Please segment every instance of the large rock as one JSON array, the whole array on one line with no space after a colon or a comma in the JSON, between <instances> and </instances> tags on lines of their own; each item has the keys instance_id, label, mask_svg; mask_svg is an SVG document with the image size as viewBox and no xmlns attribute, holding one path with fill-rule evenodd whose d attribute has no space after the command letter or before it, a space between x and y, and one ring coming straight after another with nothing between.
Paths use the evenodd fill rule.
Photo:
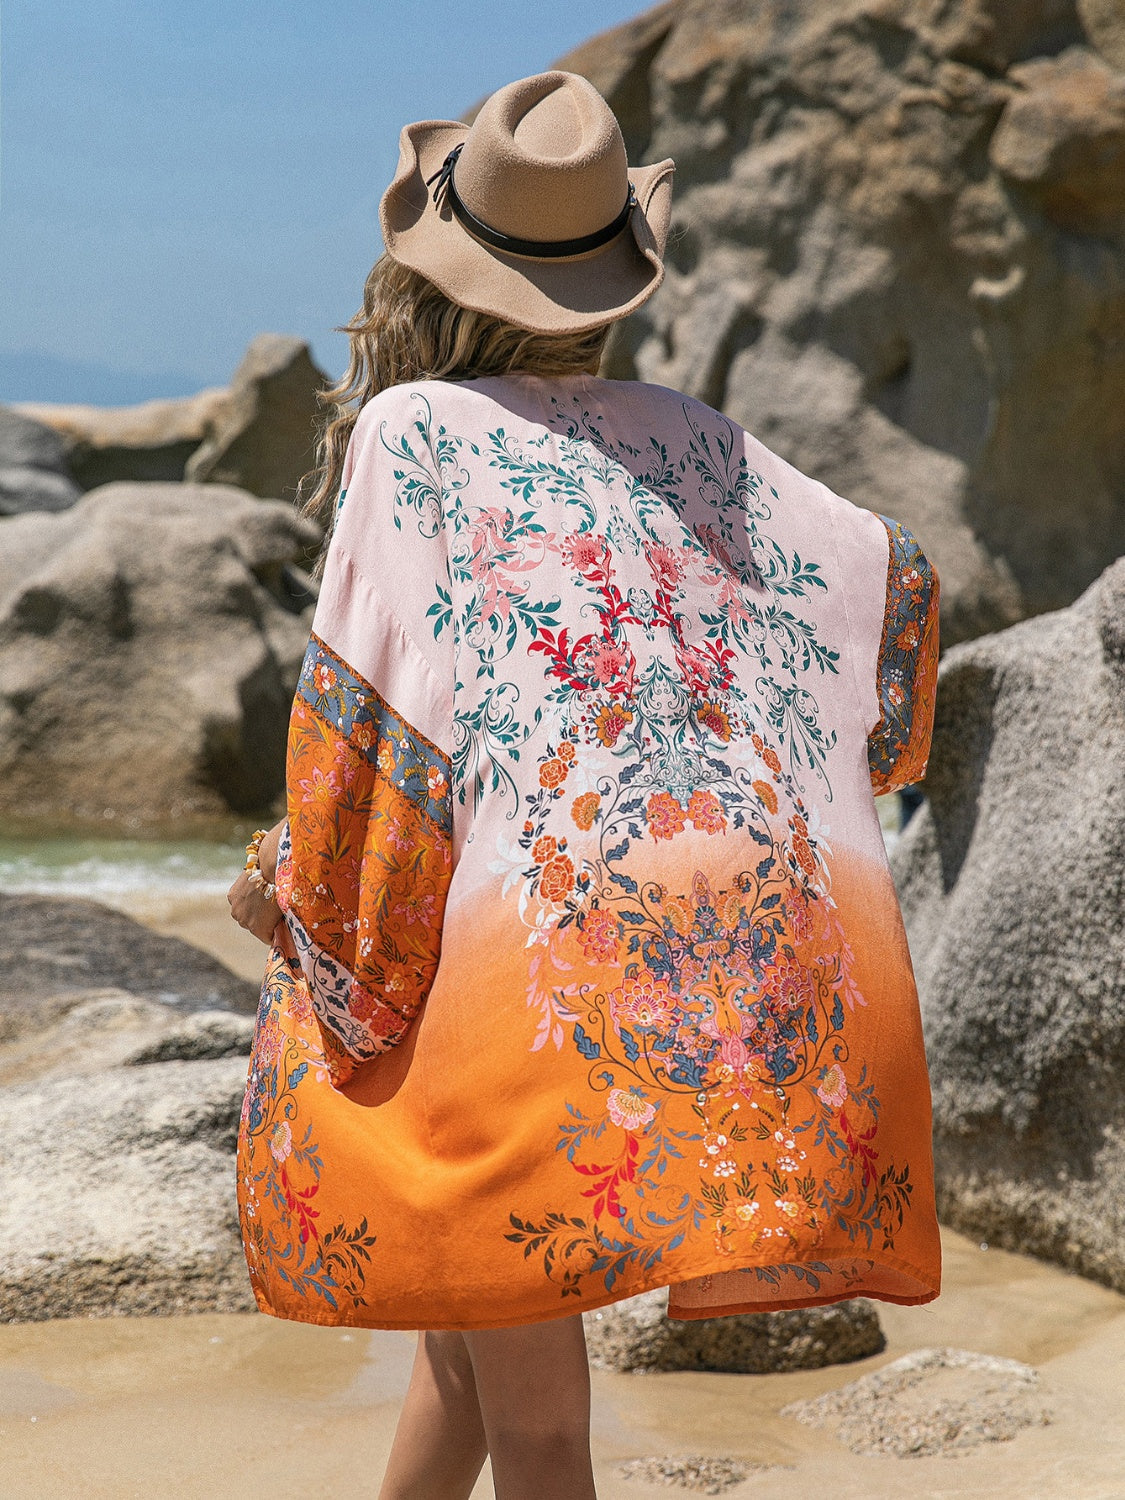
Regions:
<instances>
[{"instance_id":1,"label":"large rock","mask_svg":"<svg viewBox=\"0 0 1125 1500\"><path fill-rule=\"evenodd\" d=\"M49 427L61 441L61 451L76 481L85 490L120 481L160 482L185 480L233 485L260 497L292 500L301 477L313 466L316 425L322 410L316 394L327 385L327 377L312 361L308 345L298 338L264 333L251 342L228 388L207 389L187 398L151 401L123 409L23 403L17 413ZM0 473L2 469L2 432L0 426Z\"/></svg>"},{"instance_id":2,"label":"large rock","mask_svg":"<svg viewBox=\"0 0 1125 1500\"><path fill-rule=\"evenodd\" d=\"M0 517L14 515L27 511L61 511L73 504L80 492L68 467L65 445L50 427L17 410L0 406Z\"/></svg>"},{"instance_id":3,"label":"large rock","mask_svg":"<svg viewBox=\"0 0 1125 1500\"><path fill-rule=\"evenodd\" d=\"M248 1310L253 1307L237 1224L234 1151L254 1020L227 1007L253 1008L253 987L189 944L150 933L128 918L90 902L1 894L0 899L0 1129L4 1140L0 1218L0 1323L78 1316Z\"/></svg>"},{"instance_id":4,"label":"large rock","mask_svg":"<svg viewBox=\"0 0 1125 1500\"><path fill-rule=\"evenodd\" d=\"M627 1372L702 1370L757 1374L815 1368L860 1359L880 1352L886 1346L874 1305L861 1298L829 1306L760 1314L730 1315L710 1319L672 1320L666 1316L668 1288L659 1288L583 1315L591 1363L598 1368Z\"/></svg>"},{"instance_id":5,"label":"large rock","mask_svg":"<svg viewBox=\"0 0 1125 1500\"><path fill-rule=\"evenodd\" d=\"M892 856L919 984L934 1091L938 1203L944 1221L983 1240L1053 1260L1125 1292L1125 779L1125 558L1069 608L951 650L941 668L926 804L902 836Z\"/></svg>"},{"instance_id":6,"label":"large rock","mask_svg":"<svg viewBox=\"0 0 1125 1500\"><path fill-rule=\"evenodd\" d=\"M0 1203L0 1323L107 1314L143 1315L254 1309L236 1219L234 1152L247 1065L243 1055L204 1061L170 1061L107 1068L92 1074L63 1073L0 1089L0 1127L5 1143L4 1191Z\"/></svg>"},{"instance_id":7,"label":"large rock","mask_svg":"<svg viewBox=\"0 0 1125 1500\"><path fill-rule=\"evenodd\" d=\"M262 334L251 343L233 378L226 406L212 433L189 460L184 473L189 481L234 484L259 496L293 499L301 477L314 466L316 426L322 410L317 393L325 387L327 378L312 361L308 345L299 339L273 334Z\"/></svg>"},{"instance_id":8,"label":"large rock","mask_svg":"<svg viewBox=\"0 0 1125 1500\"><path fill-rule=\"evenodd\" d=\"M287 717L307 636L309 594L297 566L317 539L316 529L298 519L287 506L221 486L115 484L92 491L62 515L16 517L0 523L0 818L140 827L177 825L234 810L250 814L273 804L282 788Z\"/></svg>"},{"instance_id":9,"label":"large rock","mask_svg":"<svg viewBox=\"0 0 1125 1500\"><path fill-rule=\"evenodd\" d=\"M11 1086L45 1078L91 1076L111 1067L178 1061L191 1062L248 1055L253 1031L253 1018L223 1010L201 1010L184 1015L169 1004L143 999L127 991L108 988L53 996L35 1009L37 1025L29 1025L30 1010L3 1016L6 1026L0 1046L0 1086ZM13 1023L22 1024L21 1030L13 1034Z\"/></svg>"},{"instance_id":10,"label":"large rock","mask_svg":"<svg viewBox=\"0 0 1125 1500\"><path fill-rule=\"evenodd\" d=\"M989 158L1010 183L1020 185L1055 225L1080 234L1112 233L1125 222L1125 73L1117 72L1084 49L1072 49L1056 59L1041 59L1012 70L1011 76L1025 91L1016 95L1005 110L991 142Z\"/></svg>"},{"instance_id":11,"label":"large rock","mask_svg":"<svg viewBox=\"0 0 1125 1500\"><path fill-rule=\"evenodd\" d=\"M110 408L77 405L21 404L16 410L50 427L60 440L71 472L84 491L115 481L182 481L188 460L213 432L229 403L228 391L217 387L180 399L154 400L130 407Z\"/></svg>"},{"instance_id":12,"label":"large rock","mask_svg":"<svg viewBox=\"0 0 1125 1500\"><path fill-rule=\"evenodd\" d=\"M746 4L744 0L674 0L562 60L601 87L621 117L633 159L676 158L677 175L666 284L645 308L615 330L607 355L608 373L672 384L721 407L801 467L861 503L899 517L918 532L943 576L943 637L949 644L1071 602L1125 547L1125 212L1120 0L948 0L857 0Z\"/></svg>"},{"instance_id":13,"label":"large rock","mask_svg":"<svg viewBox=\"0 0 1125 1500\"><path fill-rule=\"evenodd\" d=\"M152 932L128 916L94 901L0 892L0 1046L29 1035L34 1038L97 990L129 995L139 1003L158 1002L183 1014L220 1009L252 1014L257 1005L257 987L232 973L218 960L181 940Z\"/></svg>"},{"instance_id":14,"label":"large rock","mask_svg":"<svg viewBox=\"0 0 1125 1500\"><path fill-rule=\"evenodd\" d=\"M1120 0L1076 0L1077 8L1085 30L1092 44L1112 66L1125 71L1125 9Z\"/></svg>"}]
</instances>

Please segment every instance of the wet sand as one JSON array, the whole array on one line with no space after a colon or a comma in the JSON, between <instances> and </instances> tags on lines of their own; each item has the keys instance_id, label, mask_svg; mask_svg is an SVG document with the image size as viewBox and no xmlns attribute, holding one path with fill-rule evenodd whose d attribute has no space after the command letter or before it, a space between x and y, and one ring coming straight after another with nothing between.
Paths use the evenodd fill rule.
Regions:
<instances>
[{"instance_id":1,"label":"wet sand","mask_svg":"<svg viewBox=\"0 0 1125 1500\"><path fill-rule=\"evenodd\" d=\"M680 1452L725 1455L774 1466L723 1492L732 1499L792 1500L796 1497L989 1497L993 1500L1120 1500L1125 1494L1125 1298L1055 1269L946 1236L946 1293L928 1308L880 1308L889 1348L879 1357L820 1371L774 1376L683 1374L627 1376L594 1372L593 1444L600 1500L635 1500L689 1493L621 1477L618 1466L631 1458ZM0 1489L6 1500L124 1500L135 1495L220 1500L259 1491L278 1497L375 1496L411 1364L414 1336L397 1332L345 1332L284 1323L263 1316L215 1316L164 1319L63 1321L0 1328ZM842 1385L915 1347L948 1345L1025 1360L1040 1369L1052 1423L959 1456L912 1459L855 1457L830 1436L778 1415L785 1403ZM473 1499L493 1493L485 1471Z\"/></svg>"},{"instance_id":2,"label":"wet sand","mask_svg":"<svg viewBox=\"0 0 1125 1500\"><path fill-rule=\"evenodd\" d=\"M630 1376L594 1372L593 1445L600 1500L647 1500L690 1492L622 1477L618 1467L631 1458L683 1453L721 1455L770 1466L722 1493L731 1500L888 1499L908 1496L939 1500L1125 1500L1125 1297L1049 1266L946 1234L944 1295L926 1308L879 1307L889 1347L878 1357L814 1372L762 1377L690 1373ZM78 1320L0 1327L0 1495L5 1500L149 1500L225 1500L259 1490L274 1497L374 1497L409 1373L415 1339L408 1333L326 1330L255 1316L214 1316L162 1319ZM831 1436L778 1414L787 1403L839 1387L915 1348L949 1346L1018 1359L1038 1367L1052 1422L958 1456L911 1459L854 1456ZM264 950L231 923L222 900L149 898L126 903L133 914L158 930L191 940L251 979L259 977ZM486 1468L473 1500L492 1496Z\"/></svg>"}]
</instances>

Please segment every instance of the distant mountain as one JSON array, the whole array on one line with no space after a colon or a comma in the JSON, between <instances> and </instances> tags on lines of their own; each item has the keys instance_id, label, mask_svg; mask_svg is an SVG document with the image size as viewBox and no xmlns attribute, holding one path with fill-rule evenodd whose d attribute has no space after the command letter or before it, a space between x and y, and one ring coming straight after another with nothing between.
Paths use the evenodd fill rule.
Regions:
<instances>
[{"instance_id":1,"label":"distant mountain","mask_svg":"<svg viewBox=\"0 0 1125 1500\"><path fill-rule=\"evenodd\" d=\"M0 403L35 402L113 406L131 405L152 399L192 395L209 382L183 373L142 373L121 370L97 363L69 360L32 350L0 351Z\"/></svg>"}]
</instances>

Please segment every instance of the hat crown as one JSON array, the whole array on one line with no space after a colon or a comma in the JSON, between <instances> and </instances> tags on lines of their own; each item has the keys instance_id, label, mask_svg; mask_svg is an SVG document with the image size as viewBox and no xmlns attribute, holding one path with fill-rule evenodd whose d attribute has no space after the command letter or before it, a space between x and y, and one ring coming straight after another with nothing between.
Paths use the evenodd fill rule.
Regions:
<instances>
[{"instance_id":1,"label":"hat crown","mask_svg":"<svg viewBox=\"0 0 1125 1500\"><path fill-rule=\"evenodd\" d=\"M564 241L599 232L621 212L629 191L626 151L617 119L595 88L581 76L555 70L508 85L486 100L468 133L456 165L455 180L460 199L473 214L499 233L528 240Z\"/></svg>"}]
</instances>

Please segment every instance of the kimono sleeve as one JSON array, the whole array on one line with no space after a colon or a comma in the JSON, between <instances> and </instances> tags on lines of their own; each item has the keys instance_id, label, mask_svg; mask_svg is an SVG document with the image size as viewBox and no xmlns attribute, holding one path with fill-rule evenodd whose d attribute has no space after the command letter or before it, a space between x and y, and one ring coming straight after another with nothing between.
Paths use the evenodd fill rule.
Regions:
<instances>
[{"instance_id":1,"label":"kimono sleeve","mask_svg":"<svg viewBox=\"0 0 1125 1500\"><path fill-rule=\"evenodd\" d=\"M868 738L868 760L872 785L876 795L896 791L923 778L927 765L934 717L939 643L939 581L935 570L908 529L899 523L880 516L889 534L889 548L885 605L877 668L877 694L881 717Z\"/></svg>"},{"instance_id":2,"label":"kimono sleeve","mask_svg":"<svg viewBox=\"0 0 1125 1500\"><path fill-rule=\"evenodd\" d=\"M353 434L344 469L344 492L290 721L287 767L287 827L279 850L278 897L303 972L333 1082L344 1082L358 1065L390 1049L401 1039L429 993L439 961L443 915L451 871L452 664L427 612L448 578L443 531L432 519L425 529L395 525L395 474L384 447L382 425L364 412Z\"/></svg>"}]
</instances>

